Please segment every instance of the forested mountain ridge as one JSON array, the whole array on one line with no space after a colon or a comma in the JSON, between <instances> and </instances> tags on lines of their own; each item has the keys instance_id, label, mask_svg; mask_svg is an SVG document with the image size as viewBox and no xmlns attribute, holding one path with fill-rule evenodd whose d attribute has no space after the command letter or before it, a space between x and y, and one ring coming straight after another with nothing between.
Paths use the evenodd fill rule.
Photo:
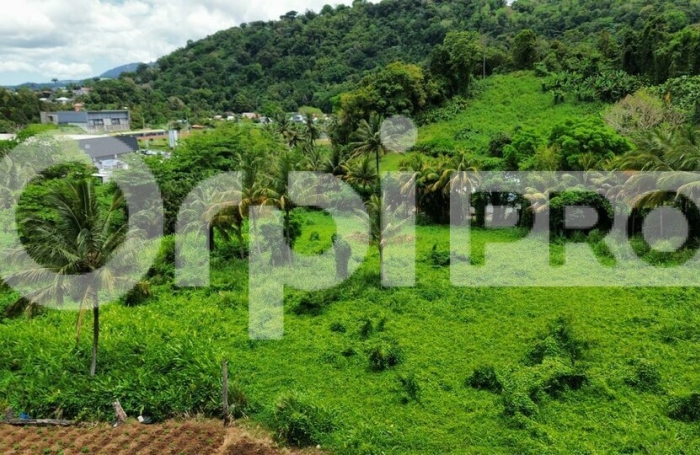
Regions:
<instances>
[{"instance_id":1,"label":"forested mountain ridge","mask_svg":"<svg viewBox=\"0 0 700 455\"><path fill-rule=\"evenodd\" d=\"M487 37L489 45L506 49L511 48L513 36L523 29L531 29L539 36L550 39L558 38L567 43L596 42L599 32L606 31L613 45L622 46L627 38L631 47L633 33L642 33L651 17L664 23L663 31L673 33L700 20L700 4L696 1L598 1L520 0L509 6L502 0L459 1L385 0L378 3L356 2L351 6L324 7L320 12L288 13L276 21L243 24L196 42L188 42L186 47L159 59L155 69L142 67L134 74L125 74L139 84L146 84L167 96L176 96L192 108L241 111L279 108L289 112L303 105L314 105L330 111L332 97L352 88L366 72L397 60L409 63L422 63L427 61L433 48L441 43L449 31L475 31ZM614 56L622 59L625 49L617 48ZM630 69L635 69L635 63L629 62Z\"/></svg>"},{"instance_id":2,"label":"forested mountain ridge","mask_svg":"<svg viewBox=\"0 0 700 455\"><path fill-rule=\"evenodd\" d=\"M93 109L130 107L136 124L162 125L173 119L188 118L202 121L215 113L259 111L267 115L295 111L308 104L328 112L340 109L340 96L368 84L364 78L395 62L416 65L422 70L427 100L418 110L447 101L468 86L468 78L446 82L452 89L443 91L440 80L464 70L476 76L522 69L539 69L541 73L565 71L586 78L608 70L623 70L647 84L659 84L671 77L700 74L700 0L566 0L520 0L508 5L505 0L386 0L375 3L357 0L352 5L326 6L319 11L289 12L276 21L254 22L219 32L160 58L154 65L140 64L134 72L122 73L118 80L86 81L95 90L81 101ZM459 60L446 61L446 38L451 32L472 33L468 40L455 39L453 48ZM26 117L31 121L38 120L38 111Z\"/></svg>"}]
</instances>

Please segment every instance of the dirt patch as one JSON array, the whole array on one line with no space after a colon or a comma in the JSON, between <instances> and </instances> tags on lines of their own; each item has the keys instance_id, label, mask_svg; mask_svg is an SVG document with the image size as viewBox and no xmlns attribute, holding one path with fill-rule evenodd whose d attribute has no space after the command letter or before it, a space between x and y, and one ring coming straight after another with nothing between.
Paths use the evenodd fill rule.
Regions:
<instances>
[{"instance_id":1,"label":"dirt patch","mask_svg":"<svg viewBox=\"0 0 700 455\"><path fill-rule=\"evenodd\" d=\"M169 421L161 424L145 425L132 421L115 428L105 424L80 426L66 428L60 427L16 427L0 423L0 453L7 455L33 454L54 455L99 454L112 455L116 454L171 455L281 455L322 454L317 449L302 451L278 448L273 442L260 431L246 429L240 426L224 428L220 421L204 420L190 420L186 421Z\"/></svg>"}]
</instances>

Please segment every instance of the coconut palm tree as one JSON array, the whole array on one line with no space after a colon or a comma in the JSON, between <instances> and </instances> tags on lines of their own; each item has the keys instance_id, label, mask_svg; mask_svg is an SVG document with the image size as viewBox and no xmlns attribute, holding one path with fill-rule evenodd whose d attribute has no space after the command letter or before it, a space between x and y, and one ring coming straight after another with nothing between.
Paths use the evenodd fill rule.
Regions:
<instances>
[{"instance_id":1,"label":"coconut palm tree","mask_svg":"<svg viewBox=\"0 0 700 455\"><path fill-rule=\"evenodd\" d=\"M343 165L343 167L345 174L345 180L352 185L366 190L377 181L377 176L376 171L371 164L371 159L367 154L366 156L354 159Z\"/></svg>"},{"instance_id":2,"label":"coconut palm tree","mask_svg":"<svg viewBox=\"0 0 700 455\"><path fill-rule=\"evenodd\" d=\"M363 119L360 123L358 129L354 135L355 141L351 144L355 156L368 155L374 155L376 163L377 176L380 177L380 156L386 154L387 150L381 138L381 127L384 119L376 113L372 113L368 120Z\"/></svg>"},{"instance_id":3,"label":"coconut palm tree","mask_svg":"<svg viewBox=\"0 0 700 455\"><path fill-rule=\"evenodd\" d=\"M332 174L336 176L344 176L346 171L345 170L345 166L348 161L348 154L345 147L342 147L337 145L333 145L332 147L330 156L326 160L323 170L324 172Z\"/></svg>"},{"instance_id":4,"label":"coconut palm tree","mask_svg":"<svg viewBox=\"0 0 700 455\"><path fill-rule=\"evenodd\" d=\"M321 137L321 130L315 121L313 114L307 113L304 120L305 120L303 132L307 141L313 144L317 140Z\"/></svg>"},{"instance_id":5,"label":"coconut palm tree","mask_svg":"<svg viewBox=\"0 0 700 455\"><path fill-rule=\"evenodd\" d=\"M298 166L297 160L291 151L286 151L279 156L261 191L262 196L266 201L271 203L284 213L285 236L288 242L291 240L291 212L294 206L290 196L289 178L289 174L297 170ZM288 261L291 265L292 260L291 251L288 257Z\"/></svg>"},{"instance_id":6,"label":"coconut palm tree","mask_svg":"<svg viewBox=\"0 0 700 455\"><path fill-rule=\"evenodd\" d=\"M190 204L182 210L181 219L186 220L182 228L182 235L200 229L201 223L206 223L208 235L208 249L213 252L216 247L216 237L217 233L228 242L230 238L229 234L235 224L241 219L238 213L239 209L231 204L239 190L220 191L214 188L198 188Z\"/></svg>"},{"instance_id":7,"label":"coconut palm tree","mask_svg":"<svg viewBox=\"0 0 700 455\"><path fill-rule=\"evenodd\" d=\"M308 139L302 143L301 149L304 157L304 168L309 171L316 172L322 171L325 166L324 157L322 150L315 146L313 142L310 142Z\"/></svg>"},{"instance_id":8,"label":"coconut palm tree","mask_svg":"<svg viewBox=\"0 0 700 455\"><path fill-rule=\"evenodd\" d=\"M406 217L395 219L388 223L382 221L383 216L382 212L383 198L374 193L366 204L367 212L358 211L357 216L364 222L368 223L370 228L370 242L378 248L381 272L380 273L382 282L386 281L385 271L383 266L384 262L384 253L387 246L393 244L404 242L409 240L410 236L401 234L403 227L410 218ZM390 219L391 214L403 211L401 207L384 207L384 219Z\"/></svg>"},{"instance_id":9,"label":"coconut palm tree","mask_svg":"<svg viewBox=\"0 0 700 455\"><path fill-rule=\"evenodd\" d=\"M81 306L76 326L78 339L85 309L91 308L93 317L93 333L90 375L96 375L97 358L100 330L100 314L99 295L101 291L114 289L124 277L117 267L106 267L125 238L128 230L128 224L118 221L123 214L124 200L120 192L115 194L106 212L100 209L94 185L91 180L62 181L46 201L55 212L55 219L28 217L20 225L30 239L25 246L26 252L41 265L41 270L18 262L20 270L12 278L31 280L39 287L22 302L30 306L42 301L51 300L61 305L66 294L76 299ZM61 276L91 274L95 275L86 289L71 289L68 284ZM55 273L59 278L48 281L47 272ZM19 260L21 254L15 254L12 258Z\"/></svg>"},{"instance_id":10,"label":"coconut palm tree","mask_svg":"<svg viewBox=\"0 0 700 455\"><path fill-rule=\"evenodd\" d=\"M264 164L264 156L261 154L245 150L247 151L237 154L237 161L242 172L244 172L241 193L241 202L239 209L241 218L248 218L250 207L256 205L264 205L267 201L264 190L260 180L260 170ZM252 222L253 231L257 236L257 220L253 218ZM258 249L260 247L258 242Z\"/></svg>"}]
</instances>

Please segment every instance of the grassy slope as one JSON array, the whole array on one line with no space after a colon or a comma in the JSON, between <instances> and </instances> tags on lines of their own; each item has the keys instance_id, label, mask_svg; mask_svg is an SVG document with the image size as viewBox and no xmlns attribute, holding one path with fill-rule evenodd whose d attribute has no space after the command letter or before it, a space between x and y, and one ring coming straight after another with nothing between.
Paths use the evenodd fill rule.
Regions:
<instances>
[{"instance_id":1,"label":"grassy slope","mask_svg":"<svg viewBox=\"0 0 700 455\"><path fill-rule=\"evenodd\" d=\"M469 101L469 107L450 120L426 125L419 129L418 145L429 144L439 145L445 149L458 150L485 151L492 136L497 133L512 133L517 126L533 128L546 137L554 125L570 118L574 118L599 113L602 107L601 103L579 103L570 101L554 106L551 93L542 93L541 86L542 80L536 77L530 72L520 72L506 75L497 75L487 79L483 91L474 99ZM383 168L388 171L398 170L400 162L404 159L401 155L388 155L383 160ZM469 128L469 133L466 138L456 139L455 135Z\"/></svg>"},{"instance_id":2,"label":"grassy slope","mask_svg":"<svg viewBox=\"0 0 700 455\"><path fill-rule=\"evenodd\" d=\"M37 319L0 322L0 405L24 406L33 416L59 406L69 415L86 407L109 415L111 401L118 397L130 413L181 403L217 410L219 363L223 356L230 360L232 376L255 405L254 419L269 424L274 401L280 392L297 389L334 411L338 428L321 442L338 453L444 454L491 453L699 453L698 425L669 420L665 410L670 397L698 390L699 292L694 289L546 288L459 288L451 285L448 267L435 268L428 257L434 243L447 252L450 235L446 227L418 227L418 282L416 288L380 289L378 285L378 257L374 250L351 281L330 294L288 291L284 339L280 341L249 341L247 330L247 266L241 261L215 263L212 288L192 290L159 288L147 304L132 309L112 304L104 310L100 373L94 382L85 377L90 358L88 329L76 349L74 339L75 314L51 312ZM465 387L466 379L478 365L492 364L505 379L522 377L529 369L522 361L550 322L562 314L570 317L577 335L591 343L583 361L590 382L578 391L568 391L558 398L545 397L532 417L504 417L502 396ZM511 131L515 124L531 125L544 133L562 118L596 112L600 106L571 104L552 107L550 96L540 93L538 80L529 74L492 77L489 89L455 120L421 128L421 141L442 140L454 142L454 134L468 124L479 131L464 147L483 148L492 132ZM367 350L382 339L395 340L404 348L405 361L393 370L377 373L368 370ZM300 252L315 253L329 245L334 228L327 217L312 213L297 246ZM653 364L661 376L660 390L646 393L627 384L634 371L630 361L642 358ZM292 310L304 296L316 301L320 295L330 295L332 302L320 315L295 315ZM420 401L404 402L400 378L415 376L420 388ZM386 329L365 340L358 334L367 317L376 324L385 317ZM474 240L508 241L516 237L514 232L477 231ZM330 331L335 322L347 328L345 333ZM309 240L312 231L320 233L321 242ZM385 167L401 157L389 156Z\"/></svg>"},{"instance_id":3,"label":"grassy slope","mask_svg":"<svg viewBox=\"0 0 700 455\"><path fill-rule=\"evenodd\" d=\"M434 268L427 258L434 243L446 250L449 230L442 227L418 227L418 285L414 288L381 290L378 286L378 260L374 250L355 277L334 294L336 300L319 315L295 315L291 310L305 293L291 292L287 299L286 334L282 341L249 341L247 336L246 271L245 263L218 264L212 290L161 290L145 305L131 309L112 304L104 312L100 375L92 386L85 376L89 355L88 336L76 351L73 347L74 314L53 312L34 320L5 321L0 327L0 340L4 345L0 366L0 398L14 403L46 402L48 396L65 407L76 400L106 410L116 395L132 414L141 406L175 397L202 394L201 387L208 386L212 404L217 401L217 370L221 356L230 359L232 375L258 408L255 418L267 423L277 394L291 389L306 392L314 401L335 411L338 429L322 442L339 453L425 454L430 453L590 453L694 453L700 449L697 424L678 423L664 415L669 394L689 393L700 385L697 366L698 291L685 289L549 288L458 288L450 285L448 267ZM465 380L477 365L491 364L509 378L526 371L523 359L550 321L561 315L571 316L577 336L592 343L584 359L590 383L580 390L565 392L559 399L545 398L531 418L504 416L500 395L465 387ZM397 340L404 349L405 361L395 369L377 373L369 371L366 350L380 339ZM628 362L639 357L652 362L661 374L663 392L644 393L624 383L632 370ZM314 252L329 244L334 228L327 217L313 213L299 243L299 251ZM415 376L420 387L420 401L403 404L400 377ZM365 318L387 320L386 330L363 341L358 332ZM476 232L476 240L510 240L511 232ZM332 323L342 323L347 333L332 332ZM312 231L320 233L321 243L308 240ZM351 347L356 355L342 355Z\"/></svg>"}]
</instances>

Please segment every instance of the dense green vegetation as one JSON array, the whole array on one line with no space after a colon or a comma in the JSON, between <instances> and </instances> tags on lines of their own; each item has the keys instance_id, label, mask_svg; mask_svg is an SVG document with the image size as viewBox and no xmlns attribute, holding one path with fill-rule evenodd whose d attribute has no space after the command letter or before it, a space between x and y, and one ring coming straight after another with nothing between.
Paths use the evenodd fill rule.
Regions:
<instances>
[{"instance_id":1,"label":"dense green vegetation","mask_svg":"<svg viewBox=\"0 0 700 455\"><path fill-rule=\"evenodd\" d=\"M697 292L690 289L457 288L450 285L448 269L439 258L448 248L446 227L419 227L418 232L418 286L411 289L380 289L377 257L374 252L356 276L338 289L316 293L289 292L286 299L285 339L278 342L257 342L248 340L246 262L216 255L212 288L196 290L174 289L168 284L154 287L152 296L135 307L108 305L102 311L101 370L94 380L85 374L91 347L85 336L76 347L73 337L75 314L52 311L32 320L2 321L0 332L5 347L2 352L2 400L35 416L49 416L58 410L67 416L111 418L111 400L118 397L129 413L142 412L160 418L180 412L218 412L220 359L230 359L238 415L250 415L276 431L291 424L276 406L301 406L301 413L290 442L310 440L339 453L610 453L672 453L698 450L697 424L682 422L693 418L694 405L674 419L676 404L698 389L694 359L697 346ZM308 213L296 249L309 255L329 247L334 227L324 215ZM480 231L475 236L478 241L508 241L513 233ZM397 348L399 364L389 361ZM290 392L298 400L288 405Z\"/></svg>"},{"instance_id":2,"label":"dense green vegetation","mask_svg":"<svg viewBox=\"0 0 700 455\"><path fill-rule=\"evenodd\" d=\"M560 81L577 82L565 88L555 83L553 90L572 90L575 97L615 101L639 86L639 79L655 84L684 75L697 75L700 69L697 60L700 38L696 25L700 17L696 0L583 1L563 3L552 0L519 0L509 6L503 0L484 0L475 2L394 0L371 3L358 0L351 6L325 6L321 11L289 12L276 21L250 23L216 33L159 59L154 66L140 65L135 72L122 74L117 80L85 81L94 91L80 100L93 109L130 107L134 124L164 125L170 120L188 118L202 123L215 113L259 111L267 115L296 111L305 106L314 106L328 112L339 109L340 95L366 85L363 80L398 62L419 66L409 71L415 76L419 67L426 90L419 102L396 110L419 110L449 100L454 93L468 94L471 77L531 68L560 75ZM0 110L5 120L21 125L38 115L36 103L22 103L25 115L7 111L19 101L5 92L0 98Z\"/></svg>"},{"instance_id":3,"label":"dense green vegetation","mask_svg":"<svg viewBox=\"0 0 700 455\"><path fill-rule=\"evenodd\" d=\"M694 173L700 169L700 67L696 66L698 2L545 1L477 2L387 0L285 15L277 22L247 24L209 37L113 81L96 82L87 103L96 107L131 106L139 120L155 122L211 116L214 112L259 110L275 117L273 124L220 122L183 140L169 157L144 157L163 194L166 233L156 262L131 292L109 305L94 305L95 296L122 278L116 269L80 296L57 280L41 291L94 311L83 312L77 326L92 323L93 335L75 334L76 314L40 308L5 286L0 294L0 405L41 417L110 419L114 398L131 414L143 413L158 420L185 414L220 415L220 361L230 360L232 413L263 423L283 443L304 446L320 444L335 454L501 453L694 453L700 451L700 378L694 365L700 334L696 328L698 292L693 288L606 287L653 275L660 284L694 279L700 242L700 210L690 203L700 186ZM3 228L11 225L6 209L18 202L21 240L43 265L66 273L92 271L111 257L129 219L148 215L154 207L127 214L117 185L94 182L92 167L77 163L49 168L21 194L10 187L28 173L18 162L5 160L0 185ZM369 255L360 254L358 235L343 236L327 212L295 206L288 174L301 170L334 174L361 196L368 212L352 216L368 224ZM324 281L301 273L313 258L330 249L338 255L326 265L341 278L360 267L347 281L331 289L313 292L285 289L285 337L275 342L250 339L248 296L284 279ZM551 181L533 176L524 195L478 191L473 194L472 249L450 243L450 189L470 193L489 171L584 171ZM189 236L203 225L212 259L210 287L194 288L175 285L175 233L180 207L188 196L208 210L184 225ZM658 222L665 240L654 245L640 237L643 219L656 207L678 208L690 222L690 238L677 252L659 251L676 236L675 227ZM417 145L399 154L382 133L383 120L395 115L411 116L419 126ZM579 205L595 206L601 220L595 229L564 230L564 208ZM401 279L411 274L410 241L416 240L416 286L384 287L382 263L398 268ZM218 197L196 187L206 179L230 171L244 171L242 181ZM514 208L517 228L486 229L488 203ZM250 209L261 204L278 209L283 234L279 237L271 220L253 221ZM400 219L405 196L416 196L418 225L413 233ZM31 127L0 147L2 156L29 142L43 128ZM642 183L678 183L673 191L654 192L636 202L634 192ZM628 217L630 240L604 237L614 218ZM4 116L16 124L32 120L30 103L24 121L7 93ZM552 235L530 235L534 216L549 215ZM591 180L607 188L615 203L580 189ZM352 197L348 189L327 195L331 207L347 207ZM406 171L415 186L389 178L378 184L385 171ZM250 263L258 254L265 279L250 280ZM461 287L479 272L495 287ZM528 280L541 285L543 276L558 287L507 287ZM381 204L391 205L397 220L382 224ZM291 123L284 111L305 112L305 123ZM335 112L330 122L315 121L318 109ZM637 177L641 171L665 171L661 176ZM129 177L132 184L143 184L141 173ZM7 230L1 231L0 244L9 243ZM240 199L238 206L225 203L231 195ZM639 256L649 269L630 261Z\"/></svg>"}]
</instances>

